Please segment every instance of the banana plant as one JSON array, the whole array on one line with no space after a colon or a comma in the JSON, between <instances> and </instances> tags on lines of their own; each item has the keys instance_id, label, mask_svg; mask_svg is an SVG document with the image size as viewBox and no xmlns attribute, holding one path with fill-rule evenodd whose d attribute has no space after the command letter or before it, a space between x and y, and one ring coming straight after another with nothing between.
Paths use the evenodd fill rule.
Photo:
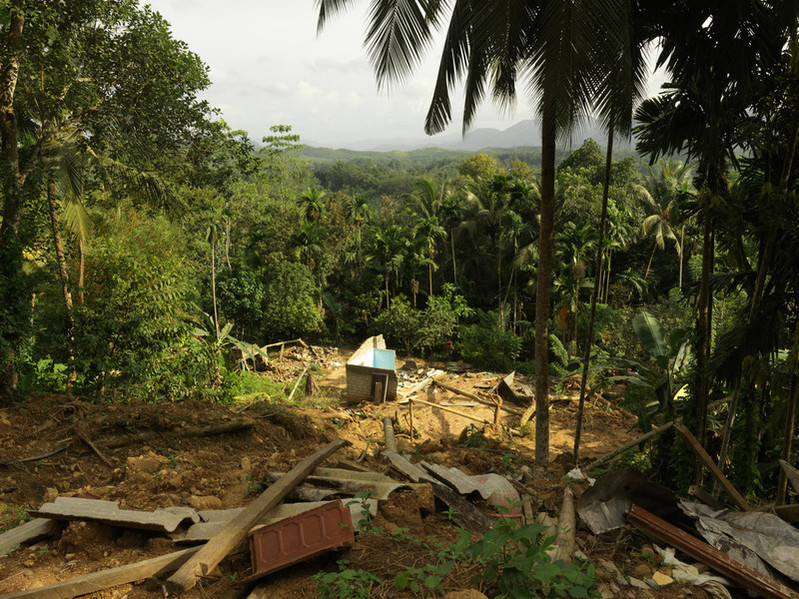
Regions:
<instances>
[{"instance_id":1,"label":"banana plant","mask_svg":"<svg viewBox=\"0 0 799 599\"><path fill-rule=\"evenodd\" d=\"M633 328L642 346L653 360L646 363L633 360L622 360L619 365L628 370L627 374L613 377L614 380L649 389L653 400L639 411L639 425L645 433L651 426L651 417L660 410L672 413L675 399L686 384L683 376L690 357L690 340L687 331L680 329L673 329L667 335L659 320L647 312L641 312L632 319Z\"/></svg>"}]
</instances>

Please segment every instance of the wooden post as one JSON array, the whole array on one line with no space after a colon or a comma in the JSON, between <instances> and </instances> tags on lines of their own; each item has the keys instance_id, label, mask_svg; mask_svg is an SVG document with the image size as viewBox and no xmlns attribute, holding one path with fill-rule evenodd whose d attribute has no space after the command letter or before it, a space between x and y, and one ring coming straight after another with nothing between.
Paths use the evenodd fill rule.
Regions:
<instances>
[{"instance_id":1,"label":"wooden post","mask_svg":"<svg viewBox=\"0 0 799 599\"><path fill-rule=\"evenodd\" d=\"M744 511L752 511L749 505L732 484L723 474L719 468L691 432L682 423L675 423L674 428L684 439L703 465L708 469L711 474L740 509Z\"/></svg>"},{"instance_id":2,"label":"wooden post","mask_svg":"<svg viewBox=\"0 0 799 599\"><path fill-rule=\"evenodd\" d=\"M409 412L409 419L410 433L411 441L413 444L414 438L414 430L413 407L413 402L409 400L408 404Z\"/></svg>"},{"instance_id":3,"label":"wooden post","mask_svg":"<svg viewBox=\"0 0 799 599\"><path fill-rule=\"evenodd\" d=\"M346 440L337 439L305 459L270 486L257 498L243 509L240 515L232 520L216 535L171 576L166 582L166 588L170 593L179 594L194 587L198 577L206 575L246 538L248 531L254 526L274 507L299 485L305 477L328 457L345 445L350 444Z\"/></svg>"}]
</instances>

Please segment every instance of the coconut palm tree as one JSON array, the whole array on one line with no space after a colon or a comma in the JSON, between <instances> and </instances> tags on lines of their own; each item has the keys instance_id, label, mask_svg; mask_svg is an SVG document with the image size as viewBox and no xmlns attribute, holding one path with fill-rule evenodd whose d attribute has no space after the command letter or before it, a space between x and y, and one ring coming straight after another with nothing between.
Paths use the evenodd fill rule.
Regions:
<instances>
[{"instance_id":1,"label":"coconut palm tree","mask_svg":"<svg viewBox=\"0 0 799 599\"><path fill-rule=\"evenodd\" d=\"M592 91L598 82L597 74L616 68L617 53L610 52L620 45L619 35L627 27L628 3L624 0L596 0L589 6L578 0L515 0L476 2L465 0L442 2L376 0L371 4L366 46L380 86L401 81L417 66L423 53L430 45L434 30L446 28L439 71L424 129L431 135L444 130L452 119L451 92L461 80L465 79L464 130L473 122L478 107L488 92L505 107L511 106L517 98L517 83L522 82L542 120L541 209L536 307L536 460L547 462L549 454L549 387L547 359L554 224L554 187L556 138L567 133L590 108ZM318 28L322 28L331 15L352 4L354 0L316 0L319 11Z\"/></svg>"}]
</instances>

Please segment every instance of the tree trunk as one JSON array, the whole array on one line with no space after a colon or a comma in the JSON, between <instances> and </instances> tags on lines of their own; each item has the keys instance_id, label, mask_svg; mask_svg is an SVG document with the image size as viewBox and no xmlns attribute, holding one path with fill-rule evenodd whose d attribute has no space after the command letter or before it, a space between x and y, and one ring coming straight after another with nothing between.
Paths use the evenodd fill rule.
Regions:
<instances>
[{"instance_id":1,"label":"tree trunk","mask_svg":"<svg viewBox=\"0 0 799 599\"><path fill-rule=\"evenodd\" d=\"M429 286L429 295L432 296L433 294L433 272L432 263L428 264Z\"/></svg>"},{"instance_id":2,"label":"tree trunk","mask_svg":"<svg viewBox=\"0 0 799 599\"><path fill-rule=\"evenodd\" d=\"M607 211L614 136L614 124L611 120L608 132L608 139L606 153L605 175L604 179L598 244L595 268L596 275L590 307L587 339L583 359L583 367L576 423L576 427L573 453L575 466L578 464L582 424L587 382L589 370L590 356L593 339L596 307L601 289L601 274L603 265L604 241L606 229Z\"/></svg>"},{"instance_id":3,"label":"tree trunk","mask_svg":"<svg viewBox=\"0 0 799 599\"><path fill-rule=\"evenodd\" d=\"M547 464L549 456L549 428L548 325L552 272L552 257L554 230L554 189L555 167L556 126L554 110L550 103L544 97L542 121L541 205L539 245L539 261L537 277L535 325L535 368L536 382L535 386L536 418L535 459L540 464Z\"/></svg>"},{"instance_id":4,"label":"tree trunk","mask_svg":"<svg viewBox=\"0 0 799 599\"><path fill-rule=\"evenodd\" d=\"M218 316L216 292L215 269L215 235L212 235L211 242L211 254L212 298L216 339L216 354L214 372L214 379L212 383L212 387L214 391L218 391L221 385L221 375L219 363L219 358L221 351L221 336Z\"/></svg>"},{"instance_id":5,"label":"tree trunk","mask_svg":"<svg viewBox=\"0 0 799 599\"><path fill-rule=\"evenodd\" d=\"M386 310L389 310L390 307L389 302L389 275L387 272L384 277L385 285L386 306Z\"/></svg>"},{"instance_id":6,"label":"tree trunk","mask_svg":"<svg viewBox=\"0 0 799 599\"><path fill-rule=\"evenodd\" d=\"M797 404L797 373L792 373L791 378L790 389L787 403L788 407L785 422L782 452L782 459L789 463L792 450L792 444L795 426ZM787 486L786 475L785 471L781 469L779 475L777 491L777 504L780 505L784 504Z\"/></svg>"},{"instance_id":7,"label":"tree trunk","mask_svg":"<svg viewBox=\"0 0 799 599\"><path fill-rule=\"evenodd\" d=\"M684 247L684 223L681 226L680 246L680 250L679 279L678 286L680 290L682 289L683 275L683 271L684 253L683 255Z\"/></svg>"},{"instance_id":8,"label":"tree trunk","mask_svg":"<svg viewBox=\"0 0 799 599\"><path fill-rule=\"evenodd\" d=\"M647 279L649 270L650 270L651 264L657 248L657 240L654 245L647 265L645 271L643 279L645 280Z\"/></svg>"},{"instance_id":9,"label":"tree trunk","mask_svg":"<svg viewBox=\"0 0 799 599\"><path fill-rule=\"evenodd\" d=\"M706 434L707 405L709 392L708 354L711 333L709 325L711 297L709 283L713 260L712 229L709 214L704 214L703 241L702 274L699 297L697 324L697 381L695 405L696 429L696 437L701 445L705 446Z\"/></svg>"},{"instance_id":10,"label":"tree trunk","mask_svg":"<svg viewBox=\"0 0 799 599\"><path fill-rule=\"evenodd\" d=\"M612 259L613 249L608 249L607 273L605 282L604 303L608 304L609 299L609 290L610 280L612 272Z\"/></svg>"},{"instance_id":11,"label":"tree trunk","mask_svg":"<svg viewBox=\"0 0 799 599\"><path fill-rule=\"evenodd\" d=\"M452 256L453 274L453 284L457 287L457 280L456 259L455 248L454 233L454 229L450 229L451 247Z\"/></svg>"},{"instance_id":12,"label":"tree trunk","mask_svg":"<svg viewBox=\"0 0 799 599\"><path fill-rule=\"evenodd\" d=\"M79 305L83 305L84 301L84 286L85 264L85 250L84 246L85 242L82 232L78 239L79 265L78 295L78 301Z\"/></svg>"},{"instance_id":13,"label":"tree trunk","mask_svg":"<svg viewBox=\"0 0 799 599\"><path fill-rule=\"evenodd\" d=\"M7 40L6 61L0 73L0 151L7 168L3 175L4 201L2 225L0 223L0 248L4 247L17 238L21 219L21 201L18 181L19 167L17 123L14 107L14 96L19 73L19 64L18 53L21 43L21 36L25 17L17 2L11 10L11 17Z\"/></svg>"},{"instance_id":14,"label":"tree trunk","mask_svg":"<svg viewBox=\"0 0 799 599\"><path fill-rule=\"evenodd\" d=\"M497 290L498 312L500 327L504 329L505 325L504 318L504 311L503 306L504 306L502 290L501 267L501 263L500 242L498 236L497 237L494 244L496 255L497 281Z\"/></svg>"},{"instance_id":15,"label":"tree trunk","mask_svg":"<svg viewBox=\"0 0 799 599\"><path fill-rule=\"evenodd\" d=\"M8 348L4 356L0 356L0 402L9 401L15 396L19 375L16 365L16 351L22 338L26 313L29 309L28 301L24 296L25 279L22 270L22 246L19 239L19 230L21 219L21 200L18 147L17 123L14 107L14 97L20 69L18 56L25 16L21 7L22 2L18 0L10 8L10 18L5 45L5 61L0 68L0 154L4 165L0 177L3 193L3 211L0 226L0 303L7 312L6 319L0 332Z\"/></svg>"},{"instance_id":16,"label":"tree trunk","mask_svg":"<svg viewBox=\"0 0 799 599\"><path fill-rule=\"evenodd\" d=\"M71 395L72 388L76 379L76 370L74 344L74 335L75 327L72 297L69 286L69 278L60 227L55 185L54 181L50 179L47 186L47 197L52 229L55 250L61 281L66 310L67 324L67 343L69 358L66 394Z\"/></svg>"}]
</instances>

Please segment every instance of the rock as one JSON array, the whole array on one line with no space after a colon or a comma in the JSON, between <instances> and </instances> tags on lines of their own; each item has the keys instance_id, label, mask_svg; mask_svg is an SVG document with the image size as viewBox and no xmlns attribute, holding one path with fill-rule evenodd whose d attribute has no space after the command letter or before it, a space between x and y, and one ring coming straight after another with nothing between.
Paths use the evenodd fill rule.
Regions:
<instances>
[{"instance_id":1,"label":"rock","mask_svg":"<svg viewBox=\"0 0 799 599\"><path fill-rule=\"evenodd\" d=\"M648 590L650 587L643 581L639 579L633 577L629 577L628 580L629 584L634 588Z\"/></svg>"},{"instance_id":2,"label":"rock","mask_svg":"<svg viewBox=\"0 0 799 599\"><path fill-rule=\"evenodd\" d=\"M155 474L169 461L164 457L150 451L145 454L137 457L128 457L126 461L127 471L144 472L151 474Z\"/></svg>"},{"instance_id":3,"label":"rock","mask_svg":"<svg viewBox=\"0 0 799 599\"><path fill-rule=\"evenodd\" d=\"M451 591L446 594L443 599L488 599L486 595L479 591L475 589L466 589L468 590Z\"/></svg>"},{"instance_id":4,"label":"rock","mask_svg":"<svg viewBox=\"0 0 799 599\"><path fill-rule=\"evenodd\" d=\"M666 586L674 582L674 579L664 573L658 571L652 575L652 579L661 587Z\"/></svg>"},{"instance_id":5,"label":"rock","mask_svg":"<svg viewBox=\"0 0 799 599\"><path fill-rule=\"evenodd\" d=\"M222 502L219 497L211 496L206 496L192 495L189 499L190 506L199 511L217 509L222 509Z\"/></svg>"},{"instance_id":6,"label":"rock","mask_svg":"<svg viewBox=\"0 0 799 599\"><path fill-rule=\"evenodd\" d=\"M604 584L599 584L598 587L599 592L602 599L613 599L617 596L609 587L608 585Z\"/></svg>"},{"instance_id":7,"label":"rock","mask_svg":"<svg viewBox=\"0 0 799 599\"><path fill-rule=\"evenodd\" d=\"M252 470L252 466L250 458L246 456L244 456L241 461L241 466L242 470L246 473L250 473Z\"/></svg>"},{"instance_id":8,"label":"rock","mask_svg":"<svg viewBox=\"0 0 799 599\"><path fill-rule=\"evenodd\" d=\"M59 495L59 491L55 488L49 487L44 490L43 501L46 502L50 502L54 501Z\"/></svg>"},{"instance_id":9,"label":"rock","mask_svg":"<svg viewBox=\"0 0 799 599\"><path fill-rule=\"evenodd\" d=\"M410 359L405 361L405 362L401 368L401 370L413 372L416 372L419 368L417 363L413 360Z\"/></svg>"},{"instance_id":10,"label":"rock","mask_svg":"<svg viewBox=\"0 0 799 599\"><path fill-rule=\"evenodd\" d=\"M642 563L634 567L633 573L635 576L642 579L647 578L651 578L653 570L649 564Z\"/></svg>"}]
</instances>

